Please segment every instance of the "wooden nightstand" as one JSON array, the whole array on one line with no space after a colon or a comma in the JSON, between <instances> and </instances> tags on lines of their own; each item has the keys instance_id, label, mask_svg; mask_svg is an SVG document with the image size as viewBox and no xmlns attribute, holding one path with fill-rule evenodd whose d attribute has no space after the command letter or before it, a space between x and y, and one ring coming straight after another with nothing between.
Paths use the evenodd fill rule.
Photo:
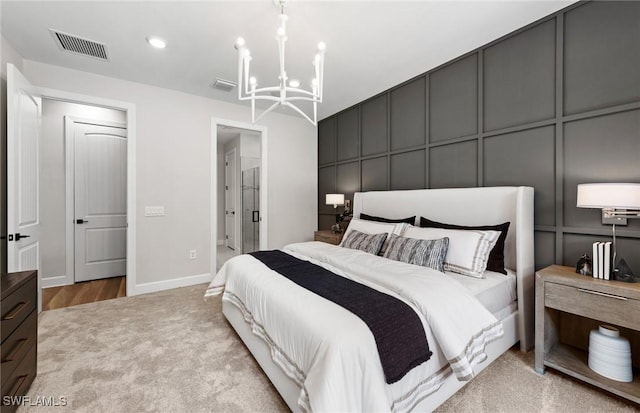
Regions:
<instances>
[{"instance_id":1,"label":"wooden nightstand","mask_svg":"<svg viewBox=\"0 0 640 413\"><path fill-rule=\"evenodd\" d=\"M342 239L344 233L335 233L330 230L322 230L318 231L315 231L314 236L314 241L320 241L328 243L335 245L339 245Z\"/></svg>"},{"instance_id":2,"label":"wooden nightstand","mask_svg":"<svg viewBox=\"0 0 640 413\"><path fill-rule=\"evenodd\" d=\"M546 366L640 404L640 375L637 370L640 365L640 284L600 280L587 276L576 274L573 268L554 265L546 268L536 273L536 317L535 340L535 365L536 371L543 374ZM602 324L609 324L619 328L621 336L628 338L631 342L634 371L634 380L629 384L608 379L591 370L588 365L589 332Z\"/></svg>"}]
</instances>

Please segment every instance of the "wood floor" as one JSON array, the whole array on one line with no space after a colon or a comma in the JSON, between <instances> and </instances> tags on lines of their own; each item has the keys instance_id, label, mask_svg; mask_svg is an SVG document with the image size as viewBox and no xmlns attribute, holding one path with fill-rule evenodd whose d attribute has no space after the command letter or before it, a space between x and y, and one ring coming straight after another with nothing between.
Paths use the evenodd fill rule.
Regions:
<instances>
[{"instance_id":1,"label":"wood floor","mask_svg":"<svg viewBox=\"0 0 640 413\"><path fill-rule=\"evenodd\" d=\"M105 300L122 297L126 297L126 276L76 283L72 285L58 287L46 288L42 290L42 311L67 307L76 305Z\"/></svg>"}]
</instances>

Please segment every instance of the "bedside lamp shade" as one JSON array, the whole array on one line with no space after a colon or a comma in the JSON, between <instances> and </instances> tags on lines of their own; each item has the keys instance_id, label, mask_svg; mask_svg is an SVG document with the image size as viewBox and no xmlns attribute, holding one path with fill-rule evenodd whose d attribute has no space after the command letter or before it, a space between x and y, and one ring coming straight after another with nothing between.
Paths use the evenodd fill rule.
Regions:
<instances>
[{"instance_id":1,"label":"bedside lamp shade","mask_svg":"<svg viewBox=\"0 0 640 413\"><path fill-rule=\"evenodd\" d=\"M596 208L603 209L607 208L616 209L625 209L640 210L640 184L632 183L589 183L587 184L579 184L577 188L577 207L586 208Z\"/></svg>"},{"instance_id":2,"label":"bedside lamp shade","mask_svg":"<svg viewBox=\"0 0 640 413\"><path fill-rule=\"evenodd\" d=\"M333 205L335 209L339 205L344 205L344 194L326 194L326 205Z\"/></svg>"}]
</instances>

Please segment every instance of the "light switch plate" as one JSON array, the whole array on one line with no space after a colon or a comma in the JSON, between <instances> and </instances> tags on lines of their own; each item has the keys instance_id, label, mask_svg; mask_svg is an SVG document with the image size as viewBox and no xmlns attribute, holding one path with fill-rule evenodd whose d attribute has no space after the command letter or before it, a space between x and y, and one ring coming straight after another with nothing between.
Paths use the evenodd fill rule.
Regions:
<instances>
[{"instance_id":1,"label":"light switch plate","mask_svg":"<svg viewBox=\"0 0 640 413\"><path fill-rule=\"evenodd\" d=\"M165 214L164 206L146 206L145 209L145 216L148 217L157 217L164 216Z\"/></svg>"}]
</instances>

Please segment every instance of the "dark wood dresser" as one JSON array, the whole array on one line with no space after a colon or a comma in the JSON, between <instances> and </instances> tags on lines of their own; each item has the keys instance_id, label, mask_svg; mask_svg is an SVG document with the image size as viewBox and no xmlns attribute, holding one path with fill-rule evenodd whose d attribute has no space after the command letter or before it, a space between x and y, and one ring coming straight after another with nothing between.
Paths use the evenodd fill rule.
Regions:
<instances>
[{"instance_id":1,"label":"dark wood dresser","mask_svg":"<svg viewBox=\"0 0 640 413\"><path fill-rule=\"evenodd\" d=\"M1 357L1 386L2 398L0 402L2 413L14 412L18 406L15 397L12 404L5 396L14 397L25 395L36 375L37 331L37 271L27 271L7 274L1 277L1 296L0 305L1 323L0 327L1 343L0 349Z\"/></svg>"}]
</instances>

